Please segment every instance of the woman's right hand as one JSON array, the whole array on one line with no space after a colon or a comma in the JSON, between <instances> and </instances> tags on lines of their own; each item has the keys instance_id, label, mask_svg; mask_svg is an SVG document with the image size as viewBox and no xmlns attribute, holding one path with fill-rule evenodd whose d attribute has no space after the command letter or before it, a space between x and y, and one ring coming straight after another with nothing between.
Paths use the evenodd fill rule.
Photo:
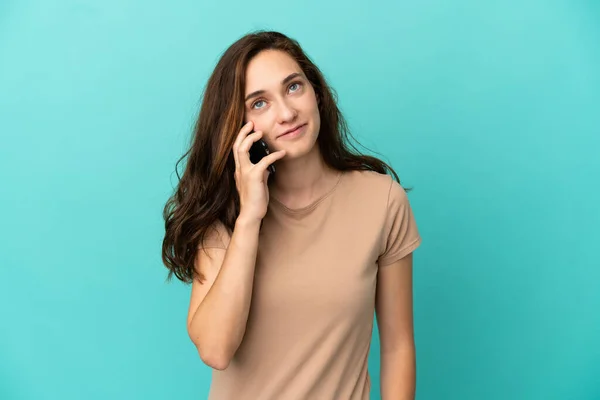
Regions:
<instances>
[{"instance_id":1,"label":"woman's right hand","mask_svg":"<svg viewBox=\"0 0 600 400\"><path fill-rule=\"evenodd\" d=\"M266 156L257 164L253 164L250 160L249 152L252 144L260 139L263 134L260 130L252 133L253 126L253 122L249 122L242 127L233 146L233 153L236 167L235 174L236 185L240 199L240 216L249 220L261 221L266 214L269 201L269 190L267 184L269 175L268 166L278 160L285 156L285 150L274 152Z\"/></svg>"}]
</instances>

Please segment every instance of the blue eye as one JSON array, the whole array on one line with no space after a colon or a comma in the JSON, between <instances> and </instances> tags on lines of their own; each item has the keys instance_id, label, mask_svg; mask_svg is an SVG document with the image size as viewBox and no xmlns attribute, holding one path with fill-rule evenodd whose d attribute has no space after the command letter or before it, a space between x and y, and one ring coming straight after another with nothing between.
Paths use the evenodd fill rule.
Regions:
<instances>
[{"instance_id":1,"label":"blue eye","mask_svg":"<svg viewBox=\"0 0 600 400\"><path fill-rule=\"evenodd\" d=\"M263 107L257 107L258 104L263 103L264 103L264 100L258 100L260 101L256 101L252 106L253 109L261 108Z\"/></svg>"},{"instance_id":2,"label":"blue eye","mask_svg":"<svg viewBox=\"0 0 600 400\"><path fill-rule=\"evenodd\" d=\"M294 92L300 89L301 84L299 83L294 83L292 84L291 84L289 88L290 90L290 91ZM296 89L294 89L292 88L296 87Z\"/></svg>"}]
</instances>

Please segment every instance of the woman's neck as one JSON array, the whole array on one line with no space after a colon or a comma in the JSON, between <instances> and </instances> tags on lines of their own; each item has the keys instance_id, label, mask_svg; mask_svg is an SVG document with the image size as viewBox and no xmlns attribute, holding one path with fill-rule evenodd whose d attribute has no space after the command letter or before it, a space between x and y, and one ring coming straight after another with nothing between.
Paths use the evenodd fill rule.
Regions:
<instances>
[{"instance_id":1,"label":"woman's neck","mask_svg":"<svg viewBox=\"0 0 600 400\"><path fill-rule=\"evenodd\" d=\"M335 184L338 175L338 171L334 170L324 163L317 145L312 152L301 158L290 160L283 159L277 163L276 172L274 176L274 181L270 189L271 195L289 208L301 208L309 204L330 190Z\"/></svg>"}]
</instances>

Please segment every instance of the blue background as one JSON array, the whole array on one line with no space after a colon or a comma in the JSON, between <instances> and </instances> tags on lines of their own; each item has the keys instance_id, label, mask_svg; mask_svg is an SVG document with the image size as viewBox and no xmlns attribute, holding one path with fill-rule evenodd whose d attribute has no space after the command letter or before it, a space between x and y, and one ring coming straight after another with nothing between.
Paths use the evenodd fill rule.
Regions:
<instances>
[{"instance_id":1,"label":"blue background","mask_svg":"<svg viewBox=\"0 0 600 400\"><path fill-rule=\"evenodd\" d=\"M415 187L410 197L425 242L415 255L415 324L418 358L418 399L600 399L600 211L600 3L595 1L376 1L351 4L343 1L264 2L76 0L5 0L0 3L0 155L2 228L0 232L0 399L205 399L211 372L201 362L184 329L190 288L175 281L167 285L159 254L163 232L162 208L176 182L173 165L186 148L204 85L221 52L244 33L256 29L278 29L299 40L339 93L340 103L358 140L393 164L405 185ZM374 399L379 398L378 343L375 333L370 361Z\"/></svg>"}]
</instances>

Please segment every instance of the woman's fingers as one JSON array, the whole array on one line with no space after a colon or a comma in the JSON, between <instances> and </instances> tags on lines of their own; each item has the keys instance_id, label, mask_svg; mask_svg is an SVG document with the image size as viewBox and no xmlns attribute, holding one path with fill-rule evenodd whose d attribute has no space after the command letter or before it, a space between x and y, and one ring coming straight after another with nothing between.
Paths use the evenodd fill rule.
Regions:
<instances>
[{"instance_id":1,"label":"woman's fingers","mask_svg":"<svg viewBox=\"0 0 600 400\"><path fill-rule=\"evenodd\" d=\"M245 124L239 132L232 149L236 166L236 170L240 170L241 163L238 157L238 153L239 147L244 140L253 129L253 123L254 122L250 121L246 124Z\"/></svg>"},{"instance_id":2,"label":"woman's fingers","mask_svg":"<svg viewBox=\"0 0 600 400\"><path fill-rule=\"evenodd\" d=\"M285 156L286 152L285 150L279 150L281 151L274 152L266 156L259 162L255 165L260 169L258 170L267 170L268 166L272 164Z\"/></svg>"},{"instance_id":3,"label":"woman's fingers","mask_svg":"<svg viewBox=\"0 0 600 400\"><path fill-rule=\"evenodd\" d=\"M250 149L255 142L262 138L263 134L263 132L261 131L257 131L250 134L243 140L238 149L239 153L249 153Z\"/></svg>"}]
</instances>

